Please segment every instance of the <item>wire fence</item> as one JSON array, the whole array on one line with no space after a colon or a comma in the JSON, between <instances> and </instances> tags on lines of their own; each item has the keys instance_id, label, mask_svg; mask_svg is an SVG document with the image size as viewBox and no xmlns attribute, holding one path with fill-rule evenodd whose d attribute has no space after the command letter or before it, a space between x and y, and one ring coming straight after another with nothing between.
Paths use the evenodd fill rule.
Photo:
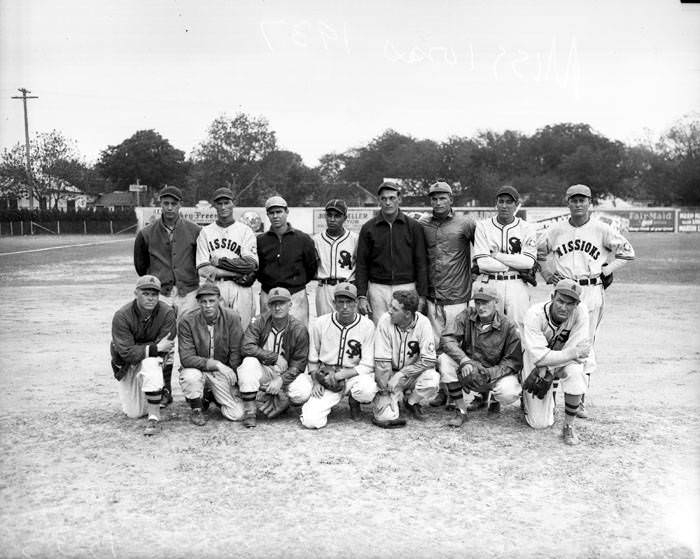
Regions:
<instances>
[{"instance_id":1,"label":"wire fence","mask_svg":"<svg viewBox=\"0 0 700 559\"><path fill-rule=\"evenodd\" d=\"M80 221L72 220L61 220L41 221L25 220L0 222L0 236L48 235L77 234L93 235L98 234L132 234L136 231L137 223L133 219L129 220L84 220Z\"/></svg>"}]
</instances>

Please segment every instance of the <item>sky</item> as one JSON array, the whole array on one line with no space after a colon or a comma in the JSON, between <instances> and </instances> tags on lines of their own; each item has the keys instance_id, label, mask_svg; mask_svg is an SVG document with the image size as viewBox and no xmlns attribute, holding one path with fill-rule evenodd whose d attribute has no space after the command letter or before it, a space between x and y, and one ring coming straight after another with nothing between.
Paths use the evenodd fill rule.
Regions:
<instances>
[{"instance_id":1,"label":"sky","mask_svg":"<svg viewBox=\"0 0 700 559\"><path fill-rule=\"evenodd\" d=\"M317 164L319 156L364 145L388 128L422 139L444 141L451 136L472 136L480 130L518 130L529 135L545 125L563 122L585 122L607 137L630 143L658 136L685 114L700 110L700 4L682 4L677 0L580 0L346 1L189 1L161 0L80 1L0 0L0 149L24 140L22 101L12 99L23 86L40 98L28 102L30 133L58 130L74 141L86 162L94 162L105 147L118 144L138 130L154 129L188 155L206 136L207 127L216 117L241 112L267 118L281 148L299 153L309 167Z\"/></svg>"}]
</instances>

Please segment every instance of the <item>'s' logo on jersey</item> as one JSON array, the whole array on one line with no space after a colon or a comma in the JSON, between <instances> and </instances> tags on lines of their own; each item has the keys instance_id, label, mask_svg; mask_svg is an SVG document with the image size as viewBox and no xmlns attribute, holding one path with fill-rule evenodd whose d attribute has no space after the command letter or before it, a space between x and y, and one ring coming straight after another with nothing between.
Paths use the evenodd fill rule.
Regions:
<instances>
[{"instance_id":1,"label":"'s' logo on jersey","mask_svg":"<svg viewBox=\"0 0 700 559\"><path fill-rule=\"evenodd\" d=\"M352 266L352 255L348 251L342 250L339 254L339 260L337 261L341 268L350 269Z\"/></svg>"},{"instance_id":2,"label":"'s' logo on jersey","mask_svg":"<svg viewBox=\"0 0 700 559\"><path fill-rule=\"evenodd\" d=\"M513 254L520 254L522 249L521 240L517 238L510 238L509 241L510 253Z\"/></svg>"},{"instance_id":3,"label":"'s' logo on jersey","mask_svg":"<svg viewBox=\"0 0 700 559\"><path fill-rule=\"evenodd\" d=\"M347 357L351 359L357 357L361 359L362 355L362 347L360 342L356 340L351 339L346 342L347 347L346 352Z\"/></svg>"},{"instance_id":4,"label":"'s' logo on jersey","mask_svg":"<svg viewBox=\"0 0 700 559\"><path fill-rule=\"evenodd\" d=\"M408 349L407 354L407 358L410 358L409 359L413 357L419 353L420 349L419 343L416 341L409 341L407 344Z\"/></svg>"}]
</instances>

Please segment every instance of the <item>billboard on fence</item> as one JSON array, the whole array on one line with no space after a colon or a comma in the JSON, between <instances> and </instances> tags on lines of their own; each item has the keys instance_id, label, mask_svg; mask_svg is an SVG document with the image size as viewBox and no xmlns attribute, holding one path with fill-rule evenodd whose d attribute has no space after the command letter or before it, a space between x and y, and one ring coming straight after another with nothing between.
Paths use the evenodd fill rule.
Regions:
<instances>
[{"instance_id":1,"label":"billboard on fence","mask_svg":"<svg viewBox=\"0 0 700 559\"><path fill-rule=\"evenodd\" d=\"M628 228L630 232L675 232L675 209L644 209L635 210L611 210L607 209L600 213L618 216L629 221Z\"/></svg>"},{"instance_id":2,"label":"billboard on fence","mask_svg":"<svg viewBox=\"0 0 700 559\"><path fill-rule=\"evenodd\" d=\"M678 232L700 232L700 209L689 208L680 210L678 214Z\"/></svg>"}]
</instances>

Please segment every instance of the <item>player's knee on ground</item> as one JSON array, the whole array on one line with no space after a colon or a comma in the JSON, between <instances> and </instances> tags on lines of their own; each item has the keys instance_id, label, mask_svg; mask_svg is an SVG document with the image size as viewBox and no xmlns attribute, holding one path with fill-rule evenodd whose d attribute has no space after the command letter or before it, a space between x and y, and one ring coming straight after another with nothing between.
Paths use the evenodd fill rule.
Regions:
<instances>
[{"instance_id":1,"label":"player's knee on ground","mask_svg":"<svg viewBox=\"0 0 700 559\"><path fill-rule=\"evenodd\" d=\"M364 403L369 403L373 401L378 391L378 388L374 379L374 375L362 374L348 380L346 384L347 388L347 393L351 395L357 402Z\"/></svg>"},{"instance_id":2,"label":"player's knee on ground","mask_svg":"<svg viewBox=\"0 0 700 559\"><path fill-rule=\"evenodd\" d=\"M137 376L137 367L132 365L125 375L119 382L119 394L123 412L130 418L135 419L146 415L147 411L146 399L141 387L141 378Z\"/></svg>"},{"instance_id":3,"label":"player's knee on ground","mask_svg":"<svg viewBox=\"0 0 700 559\"><path fill-rule=\"evenodd\" d=\"M239 388L242 393L258 392L260 385L260 380L263 374L263 367L257 358L248 356L244 358L237 371Z\"/></svg>"},{"instance_id":4,"label":"player's knee on ground","mask_svg":"<svg viewBox=\"0 0 700 559\"><path fill-rule=\"evenodd\" d=\"M522 389L516 375L509 375L498 380L492 389L493 395L497 401L503 405L510 405L517 401L521 394Z\"/></svg>"},{"instance_id":5,"label":"player's knee on ground","mask_svg":"<svg viewBox=\"0 0 700 559\"><path fill-rule=\"evenodd\" d=\"M559 384L565 394L580 395L585 394L587 387L584 364L580 363L572 363L565 366L559 371L560 379Z\"/></svg>"},{"instance_id":6,"label":"player's knee on ground","mask_svg":"<svg viewBox=\"0 0 700 559\"><path fill-rule=\"evenodd\" d=\"M239 398L233 398L232 401L228 401L224 404L220 403L220 408L222 416L227 419L231 421L242 421L244 414L244 410L242 400Z\"/></svg>"},{"instance_id":7,"label":"player's knee on ground","mask_svg":"<svg viewBox=\"0 0 700 559\"><path fill-rule=\"evenodd\" d=\"M292 403L298 405L302 404L309 400L313 388L313 384L309 374L303 373L296 377L296 379L290 383L287 389L287 394L291 402Z\"/></svg>"},{"instance_id":8,"label":"player's knee on ground","mask_svg":"<svg viewBox=\"0 0 700 559\"><path fill-rule=\"evenodd\" d=\"M180 372L179 379L180 385L184 395L188 400L202 397L204 390L204 375L199 369L189 368L183 368Z\"/></svg>"},{"instance_id":9,"label":"player's knee on ground","mask_svg":"<svg viewBox=\"0 0 700 559\"><path fill-rule=\"evenodd\" d=\"M142 361L138 374L142 379L141 390L146 393L152 393L161 391L163 387L163 382L162 359L155 357L149 357Z\"/></svg>"},{"instance_id":10,"label":"player's knee on ground","mask_svg":"<svg viewBox=\"0 0 700 559\"><path fill-rule=\"evenodd\" d=\"M550 427L554 422L554 401L551 392L547 394L543 400L538 399L528 392L522 392L524 406L525 418L528 425L535 429L542 429Z\"/></svg>"},{"instance_id":11,"label":"player's knee on ground","mask_svg":"<svg viewBox=\"0 0 700 559\"><path fill-rule=\"evenodd\" d=\"M458 382L457 372L458 364L450 357L446 354L443 353L438 356L438 367L440 374L441 381L446 384Z\"/></svg>"},{"instance_id":12,"label":"player's knee on ground","mask_svg":"<svg viewBox=\"0 0 700 559\"><path fill-rule=\"evenodd\" d=\"M311 429L320 429L326 426L328 415L330 412L323 398L314 398L312 397L303 405L300 418L301 424L305 427Z\"/></svg>"}]
</instances>

